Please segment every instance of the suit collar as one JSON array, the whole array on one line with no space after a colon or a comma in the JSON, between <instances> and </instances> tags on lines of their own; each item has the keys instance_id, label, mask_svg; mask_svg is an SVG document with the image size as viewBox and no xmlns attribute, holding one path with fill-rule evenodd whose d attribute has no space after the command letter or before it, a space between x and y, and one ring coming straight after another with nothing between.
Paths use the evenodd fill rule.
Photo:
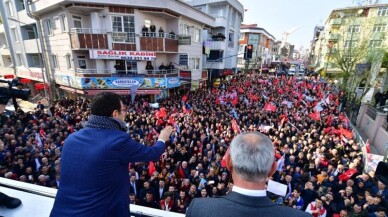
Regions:
<instances>
[{"instance_id":1,"label":"suit collar","mask_svg":"<svg viewBox=\"0 0 388 217\"><path fill-rule=\"evenodd\" d=\"M271 201L267 196L263 197L257 197L244 195L239 193L235 192L232 191L224 197L224 198L234 202L236 203L243 204L248 206L265 207L272 206L276 206L276 204Z\"/></svg>"}]
</instances>

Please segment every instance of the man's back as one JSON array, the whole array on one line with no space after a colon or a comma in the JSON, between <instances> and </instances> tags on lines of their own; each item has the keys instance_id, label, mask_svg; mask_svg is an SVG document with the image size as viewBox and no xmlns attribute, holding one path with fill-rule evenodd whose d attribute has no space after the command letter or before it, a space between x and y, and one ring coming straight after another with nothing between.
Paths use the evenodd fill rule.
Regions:
<instances>
[{"instance_id":1,"label":"man's back","mask_svg":"<svg viewBox=\"0 0 388 217\"><path fill-rule=\"evenodd\" d=\"M185 215L189 217L204 216L220 216L225 217L232 216L230 217L241 216L248 217L252 216L269 217L281 217L285 216L290 217L310 217L311 215L302 211L283 206L278 205L274 203L267 197L258 197L248 196L234 192L230 192L229 194L223 197L215 198L198 198L193 200L190 205Z\"/></svg>"}]
</instances>

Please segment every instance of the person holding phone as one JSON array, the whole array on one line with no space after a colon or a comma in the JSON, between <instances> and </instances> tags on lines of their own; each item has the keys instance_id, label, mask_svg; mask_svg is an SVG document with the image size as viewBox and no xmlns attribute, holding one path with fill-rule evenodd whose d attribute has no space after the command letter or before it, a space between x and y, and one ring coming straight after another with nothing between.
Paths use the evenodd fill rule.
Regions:
<instances>
[{"instance_id":1,"label":"person holding phone","mask_svg":"<svg viewBox=\"0 0 388 217\"><path fill-rule=\"evenodd\" d=\"M61 162L61 168L60 185L50 217L75 216L79 216L86 217L91 216L95 217L102 216L130 216L129 208L130 200L128 196L130 186L128 168L128 163L155 161L159 160L161 155L165 150L165 142L168 140L174 128L168 127L164 128L160 133L157 141L153 146L149 147L134 141L128 133L126 133L125 118L127 109L121 100L120 95L114 93L104 92L100 92L92 99L90 110L91 113L86 124L83 129L70 135L65 141L62 153Z\"/></svg>"}]
</instances>

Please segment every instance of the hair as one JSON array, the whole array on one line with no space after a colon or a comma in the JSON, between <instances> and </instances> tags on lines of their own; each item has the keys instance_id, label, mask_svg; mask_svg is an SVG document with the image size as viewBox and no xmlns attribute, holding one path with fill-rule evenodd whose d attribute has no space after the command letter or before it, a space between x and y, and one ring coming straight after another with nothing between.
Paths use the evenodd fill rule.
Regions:
<instances>
[{"instance_id":1,"label":"hair","mask_svg":"<svg viewBox=\"0 0 388 217\"><path fill-rule=\"evenodd\" d=\"M274 148L270 139L266 136L258 132L242 132L232 140L230 148L230 154L234 171L246 181L251 182L265 182L272 167L274 160Z\"/></svg>"},{"instance_id":2,"label":"hair","mask_svg":"<svg viewBox=\"0 0 388 217\"><path fill-rule=\"evenodd\" d=\"M121 112L121 99L119 95L115 93L107 92L101 92L94 96L91 103L91 114L99 116L111 117L113 112L113 111L117 110Z\"/></svg>"}]
</instances>

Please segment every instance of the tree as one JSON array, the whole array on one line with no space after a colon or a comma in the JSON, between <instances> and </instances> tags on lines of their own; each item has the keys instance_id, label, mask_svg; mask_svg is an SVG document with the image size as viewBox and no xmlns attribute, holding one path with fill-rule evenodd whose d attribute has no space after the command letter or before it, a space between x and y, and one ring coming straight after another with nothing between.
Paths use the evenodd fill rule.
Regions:
<instances>
[{"instance_id":1,"label":"tree","mask_svg":"<svg viewBox=\"0 0 388 217\"><path fill-rule=\"evenodd\" d=\"M341 27L333 34L331 40L337 42L330 48L329 53L328 62L332 61L332 64L339 68L341 72L342 84L341 88L346 92L348 96L355 92L360 83L366 81L366 85L362 95L358 97L360 101L362 98L374 84L370 82L375 80L383 58L386 49L383 45L384 39L384 33L380 32L378 36L372 31L375 21L375 19L363 17L363 10L355 10L351 11L348 11L346 17L341 19ZM359 74L356 73L356 65L363 63L371 63L372 68Z\"/></svg>"}]
</instances>

